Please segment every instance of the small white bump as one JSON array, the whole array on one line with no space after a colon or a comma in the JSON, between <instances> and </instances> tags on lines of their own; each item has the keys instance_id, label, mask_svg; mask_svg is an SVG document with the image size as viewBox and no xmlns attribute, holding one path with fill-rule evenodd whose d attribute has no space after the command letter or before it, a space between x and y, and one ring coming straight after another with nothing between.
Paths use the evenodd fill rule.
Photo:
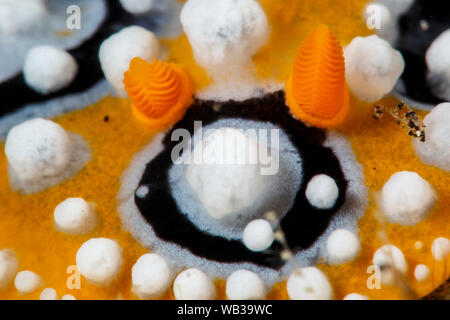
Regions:
<instances>
[{"instance_id":1,"label":"small white bump","mask_svg":"<svg viewBox=\"0 0 450 320\"><path fill-rule=\"evenodd\" d=\"M418 264L420 265L417 265L414 271L414 275L417 281L419 282L423 282L428 279L428 278L430 274L430 268L423 264Z\"/></svg>"},{"instance_id":2,"label":"small white bump","mask_svg":"<svg viewBox=\"0 0 450 320\"><path fill-rule=\"evenodd\" d=\"M347 295L342 299L345 300L369 300L369 298L367 296L356 293L351 293Z\"/></svg>"},{"instance_id":3,"label":"small white bump","mask_svg":"<svg viewBox=\"0 0 450 320\"><path fill-rule=\"evenodd\" d=\"M35 273L31 271L25 270L27 271L22 271L17 274L14 281L16 289L18 290L20 294L28 294L33 292L43 285L43 282L40 276Z\"/></svg>"},{"instance_id":4,"label":"small white bump","mask_svg":"<svg viewBox=\"0 0 450 320\"><path fill-rule=\"evenodd\" d=\"M307 199L312 206L318 209L328 209L332 208L335 204L339 195L339 189L334 179L324 174L320 174L313 177L308 183L305 193Z\"/></svg>"},{"instance_id":5,"label":"small white bump","mask_svg":"<svg viewBox=\"0 0 450 320\"><path fill-rule=\"evenodd\" d=\"M80 272L87 280L96 285L103 286L109 285L117 276L121 268L123 262L122 253L122 249L116 241L114 240L103 238L93 238L83 243L76 255L76 262Z\"/></svg>"},{"instance_id":6,"label":"small white bump","mask_svg":"<svg viewBox=\"0 0 450 320\"><path fill-rule=\"evenodd\" d=\"M86 234L93 230L97 223L97 218L95 214L93 206L81 198L68 198L56 207L54 213L54 220L57 229L68 234Z\"/></svg>"},{"instance_id":7,"label":"small white bump","mask_svg":"<svg viewBox=\"0 0 450 320\"><path fill-rule=\"evenodd\" d=\"M267 221L262 219L258 219L250 222L245 228L243 234L243 242L247 248L253 251L257 252L264 251L272 245L274 238L274 233L271 224Z\"/></svg>"},{"instance_id":8,"label":"small white bump","mask_svg":"<svg viewBox=\"0 0 450 320\"><path fill-rule=\"evenodd\" d=\"M259 300L264 299L266 292L265 286L260 278L256 273L246 270L238 270L231 274L228 278L226 282L226 294L229 300Z\"/></svg>"},{"instance_id":9,"label":"small white bump","mask_svg":"<svg viewBox=\"0 0 450 320\"><path fill-rule=\"evenodd\" d=\"M287 283L287 289L290 299L295 300L329 300L333 299L333 291L326 275L320 270L314 267L298 268L289 276Z\"/></svg>"},{"instance_id":10,"label":"small white bump","mask_svg":"<svg viewBox=\"0 0 450 320\"><path fill-rule=\"evenodd\" d=\"M204 273L200 270L195 268L191 268L180 273L176 278L174 282L173 289L174 295L177 300L213 300L216 296L216 289L214 284L210 278Z\"/></svg>"},{"instance_id":11,"label":"small white bump","mask_svg":"<svg viewBox=\"0 0 450 320\"><path fill-rule=\"evenodd\" d=\"M339 229L332 232L329 236L327 240L327 250L330 262L335 264L350 261L354 259L357 255L360 248L360 244L359 240L355 234L348 230L344 229Z\"/></svg>"},{"instance_id":12,"label":"small white bump","mask_svg":"<svg viewBox=\"0 0 450 320\"><path fill-rule=\"evenodd\" d=\"M56 290L52 288L44 288L40 295L40 300L58 300L58 296Z\"/></svg>"},{"instance_id":13,"label":"small white bump","mask_svg":"<svg viewBox=\"0 0 450 320\"><path fill-rule=\"evenodd\" d=\"M13 251L9 249L0 250L0 290L4 290L4 289L8 288L14 278L14 277L18 270L18 261Z\"/></svg>"},{"instance_id":14,"label":"small white bump","mask_svg":"<svg viewBox=\"0 0 450 320\"><path fill-rule=\"evenodd\" d=\"M123 8L128 12L132 14L139 15L144 14L148 12L154 8L155 0L119 0Z\"/></svg>"},{"instance_id":15,"label":"small white bump","mask_svg":"<svg viewBox=\"0 0 450 320\"><path fill-rule=\"evenodd\" d=\"M67 295L63 295L61 299L62 300L77 300L74 296L70 294L65 294Z\"/></svg>"},{"instance_id":16,"label":"small white bump","mask_svg":"<svg viewBox=\"0 0 450 320\"><path fill-rule=\"evenodd\" d=\"M146 197L147 196L149 192L149 188L146 186L140 186L136 191L136 195L137 197L142 199Z\"/></svg>"},{"instance_id":17,"label":"small white bump","mask_svg":"<svg viewBox=\"0 0 450 320\"><path fill-rule=\"evenodd\" d=\"M433 241L431 249L433 256L436 261L441 261L445 259L448 255L450 252L450 240L447 240L449 239L442 237L438 237L440 238L437 238Z\"/></svg>"},{"instance_id":18,"label":"small white bump","mask_svg":"<svg viewBox=\"0 0 450 320\"><path fill-rule=\"evenodd\" d=\"M381 247L375 252L372 260L373 264L379 266L380 268L387 267L391 267L393 268L402 274L406 274L407 268L407 263L403 253L399 248L393 245L388 244ZM393 273L391 269L388 268L387 270L382 270L381 278L381 282L385 284L392 284L395 280L395 273Z\"/></svg>"},{"instance_id":19,"label":"small white bump","mask_svg":"<svg viewBox=\"0 0 450 320\"><path fill-rule=\"evenodd\" d=\"M132 291L141 299L148 299L157 298L160 296L169 288L172 277L171 276L171 271L165 259L157 254L150 253L144 255L139 258L132 268Z\"/></svg>"}]
</instances>

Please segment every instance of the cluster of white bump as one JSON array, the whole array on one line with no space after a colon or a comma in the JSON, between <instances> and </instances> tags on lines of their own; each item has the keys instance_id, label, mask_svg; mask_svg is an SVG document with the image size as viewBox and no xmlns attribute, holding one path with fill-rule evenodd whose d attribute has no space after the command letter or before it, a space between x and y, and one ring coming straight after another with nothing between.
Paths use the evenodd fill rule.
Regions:
<instances>
[{"instance_id":1,"label":"cluster of white bump","mask_svg":"<svg viewBox=\"0 0 450 320\"><path fill-rule=\"evenodd\" d=\"M129 68L130 61L137 56L151 63L154 58L158 58L160 54L160 46L157 38L152 32L144 28L137 26L129 26L112 35L102 43L99 52L99 58L101 66L106 78L109 82L116 90L118 94L126 96L126 92L123 84L124 74Z\"/></svg>"},{"instance_id":2,"label":"cluster of white bump","mask_svg":"<svg viewBox=\"0 0 450 320\"><path fill-rule=\"evenodd\" d=\"M375 102L391 92L403 72L405 67L405 63L400 52L392 48L388 42L380 38L376 34L368 37L356 37L351 42L344 50L346 70L346 80L349 88L355 96L364 101L371 102Z\"/></svg>"}]
</instances>

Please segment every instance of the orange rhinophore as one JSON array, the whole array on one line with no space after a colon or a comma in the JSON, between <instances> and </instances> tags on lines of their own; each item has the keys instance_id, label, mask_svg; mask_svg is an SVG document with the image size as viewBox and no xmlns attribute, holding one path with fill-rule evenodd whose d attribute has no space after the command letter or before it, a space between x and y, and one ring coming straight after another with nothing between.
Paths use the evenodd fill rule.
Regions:
<instances>
[{"instance_id":1,"label":"orange rhinophore","mask_svg":"<svg viewBox=\"0 0 450 320\"><path fill-rule=\"evenodd\" d=\"M294 116L311 125L322 128L334 127L342 122L349 112L349 93L345 81L345 62L342 48L336 38L326 25L321 25L303 42L296 57L294 67L291 75L286 84L286 99L289 107Z\"/></svg>"},{"instance_id":2,"label":"orange rhinophore","mask_svg":"<svg viewBox=\"0 0 450 320\"><path fill-rule=\"evenodd\" d=\"M193 93L193 85L191 80L187 73L175 64L167 63L155 59L150 63L138 57L131 59L129 70L125 72L124 77L125 88L129 96L133 103L133 110L137 118L152 128L160 129L176 122L182 118L191 101Z\"/></svg>"}]
</instances>

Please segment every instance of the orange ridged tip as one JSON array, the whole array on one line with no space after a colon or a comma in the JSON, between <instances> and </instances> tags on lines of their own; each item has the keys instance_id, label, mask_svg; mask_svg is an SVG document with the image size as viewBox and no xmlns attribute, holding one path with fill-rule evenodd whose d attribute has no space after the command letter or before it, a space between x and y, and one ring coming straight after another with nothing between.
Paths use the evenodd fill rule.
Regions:
<instances>
[{"instance_id":1,"label":"orange ridged tip","mask_svg":"<svg viewBox=\"0 0 450 320\"><path fill-rule=\"evenodd\" d=\"M151 128L162 129L180 120L183 116L192 99L193 91L193 84L191 79L187 73L175 64L165 62L155 59L150 63L138 57L131 59L129 70L124 73L124 82L125 88L133 104L133 110L136 117L141 121Z\"/></svg>"},{"instance_id":2,"label":"orange ridged tip","mask_svg":"<svg viewBox=\"0 0 450 320\"><path fill-rule=\"evenodd\" d=\"M349 92L345 80L345 61L342 48L334 35L326 25L321 25L309 36L303 42L297 54L294 65L293 71L286 84L286 101L293 115L306 123L316 127L325 128L334 127L342 123L348 114L349 110Z\"/></svg>"}]
</instances>

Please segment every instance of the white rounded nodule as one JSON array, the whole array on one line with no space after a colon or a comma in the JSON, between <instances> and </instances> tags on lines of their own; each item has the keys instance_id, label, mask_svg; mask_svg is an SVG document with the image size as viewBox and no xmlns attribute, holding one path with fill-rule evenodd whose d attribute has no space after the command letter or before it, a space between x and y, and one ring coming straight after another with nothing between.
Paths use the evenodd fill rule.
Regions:
<instances>
[{"instance_id":1,"label":"white rounded nodule","mask_svg":"<svg viewBox=\"0 0 450 320\"><path fill-rule=\"evenodd\" d=\"M423 264L418 264L420 265L417 265L414 271L414 275L417 281L419 282L423 282L427 280L430 274L430 270L429 267Z\"/></svg>"},{"instance_id":2,"label":"white rounded nodule","mask_svg":"<svg viewBox=\"0 0 450 320\"><path fill-rule=\"evenodd\" d=\"M93 238L83 243L83 244L77 252L76 257L76 263L80 272L87 280L96 285L103 286L109 285L117 276L122 266L123 261L122 254L122 249L116 241L114 240L103 238Z\"/></svg>"},{"instance_id":3,"label":"white rounded nodule","mask_svg":"<svg viewBox=\"0 0 450 320\"><path fill-rule=\"evenodd\" d=\"M54 220L57 229L68 234L84 234L88 233L94 229L97 223L97 219L93 207L82 198L68 198L57 206L54 211Z\"/></svg>"},{"instance_id":4,"label":"white rounded nodule","mask_svg":"<svg viewBox=\"0 0 450 320\"><path fill-rule=\"evenodd\" d=\"M353 260L357 255L359 251L360 247L360 243L358 238L355 234L348 230L344 229L337 229L330 234L327 239L327 251L330 262L334 264L341 263Z\"/></svg>"},{"instance_id":5,"label":"white rounded nodule","mask_svg":"<svg viewBox=\"0 0 450 320\"><path fill-rule=\"evenodd\" d=\"M373 264L379 266L380 268L387 267L389 268L386 270L382 270L381 277L381 282L388 285L394 283L395 279L395 272L393 272L392 268L401 273L401 274L405 274L407 270L407 263L403 253L399 248L393 245L388 244L383 246L376 250L372 260Z\"/></svg>"},{"instance_id":6,"label":"white rounded nodule","mask_svg":"<svg viewBox=\"0 0 450 320\"><path fill-rule=\"evenodd\" d=\"M205 136L202 141L196 142L193 152L194 163L189 164L186 171L186 179L210 216L216 219L222 219L230 216L252 205L267 188L270 177L262 174L261 165L259 164L258 151L259 146L257 140L234 128L220 128Z\"/></svg>"},{"instance_id":7,"label":"white rounded nodule","mask_svg":"<svg viewBox=\"0 0 450 320\"><path fill-rule=\"evenodd\" d=\"M124 74L129 68L131 60L135 57L139 57L149 62L153 59L159 57L160 53L160 46L157 37L150 31L138 26L129 26L112 35L102 43L99 52L99 56L101 67L109 83L117 90L120 95L127 96L123 82Z\"/></svg>"},{"instance_id":8,"label":"white rounded nodule","mask_svg":"<svg viewBox=\"0 0 450 320\"><path fill-rule=\"evenodd\" d=\"M383 187L381 193L381 207L388 221L392 223L398 223L404 225L414 225L426 218L430 209L434 204L436 197L435 192L429 183L421 177L415 172L402 171L396 173L390 177Z\"/></svg>"},{"instance_id":9,"label":"white rounded nodule","mask_svg":"<svg viewBox=\"0 0 450 320\"><path fill-rule=\"evenodd\" d=\"M246 247L252 251L259 252L263 251L270 247L274 240L274 233L271 224L267 221L262 219L258 219L252 221L245 227L242 240Z\"/></svg>"},{"instance_id":10,"label":"white rounded nodule","mask_svg":"<svg viewBox=\"0 0 450 320\"><path fill-rule=\"evenodd\" d=\"M356 293L349 293L351 294L347 294L343 299L344 300L369 300L367 296Z\"/></svg>"},{"instance_id":11,"label":"white rounded nodule","mask_svg":"<svg viewBox=\"0 0 450 320\"><path fill-rule=\"evenodd\" d=\"M0 34L14 35L22 34L35 31L36 29L40 29L45 24L44 22L48 19L47 15L48 15L44 0L0 0Z\"/></svg>"},{"instance_id":12,"label":"white rounded nodule","mask_svg":"<svg viewBox=\"0 0 450 320\"><path fill-rule=\"evenodd\" d=\"M450 103L441 103L434 108L431 112L427 114L423 121L426 128L426 141L423 142L418 139L413 139L413 145L417 154L424 163L435 166L443 170L450 172Z\"/></svg>"},{"instance_id":13,"label":"white rounded nodule","mask_svg":"<svg viewBox=\"0 0 450 320\"><path fill-rule=\"evenodd\" d=\"M44 288L40 295L40 300L58 300L58 296L56 290L52 288Z\"/></svg>"},{"instance_id":14,"label":"white rounded nodule","mask_svg":"<svg viewBox=\"0 0 450 320\"><path fill-rule=\"evenodd\" d=\"M305 193L307 199L312 206L318 209L331 209L335 204L339 195L339 189L334 179L324 174L320 174L313 177L308 183Z\"/></svg>"},{"instance_id":15,"label":"white rounded nodule","mask_svg":"<svg viewBox=\"0 0 450 320\"><path fill-rule=\"evenodd\" d=\"M23 70L25 82L34 90L39 93L44 95L55 92L68 86L75 78L78 72L78 64L71 54L61 49L50 46L38 46L31 49L26 55Z\"/></svg>"},{"instance_id":16,"label":"white rounded nodule","mask_svg":"<svg viewBox=\"0 0 450 320\"><path fill-rule=\"evenodd\" d=\"M434 94L435 94L440 98L446 101L450 101L450 91L449 87L450 83L450 28L439 35L432 43L428 49L425 56L428 69L428 82Z\"/></svg>"},{"instance_id":17,"label":"white rounded nodule","mask_svg":"<svg viewBox=\"0 0 450 320\"><path fill-rule=\"evenodd\" d=\"M403 72L405 67L405 63L400 52L392 48L388 42L380 38L376 34L368 37L355 37L352 41L344 50L346 69L346 80L350 90L360 99L367 102L375 102L382 98L387 94L391 92Z\"/></svg>"},{"instance_id":18,"label":"white rounded nodule","mask_svg":"<svg viewBox=\"0 0 450 320\"><path fill-rule=\"evenodd\" d=\"M4 249L0 251L0 290L4 290L4 289L8 288L15 276L18 270L18 261L14 252L10 249Z\"/></svg>"},{"instance_id":19,"label":"white rounded nodule","mask_svg":"<svg viewBox=\"0 0 450 320\"><path fill-rule=\"evenodd\" d=\"M27 271L22 271L18 273L17 274L14 281L16 289L18 290L20 294L28 294L33 292L42 286L43 282L40 276L35 273L31 271L25 270Z\"/></svg>"},{"instance_id":20,"label":"white rounded nodule","mask_svg":"<svg viewBox=\"0 0 450 320\"><path fill-rule=\"evenodd\" d=\"M442 261L449 255L450 251L450 240L444 237L440 237L435 239L432 243L431 249L433 257L436 261Z\"/></svg>"},{"instance_id":21,"label":"white rounded nodule","mask_svg":"<svg viewBox=\"0 0 450 320\"><path fill-rule=\"evenodd\" d=\"M61 300L77 300L73 295L67 294L65 296L64 294L61 298Z\"/></svg>"},{"instance_id":22,"label":"white rounded nodule","mask_svg":"<svg viewBox=\"0 0 450 320\"><path fill-rule=\"evenodd\" d=\"M25 181L34 181L40 178L47 176L57 175L66 168L69 162L71 149L69 136L61 126L53 121L37 118L22 123L12 128L8 134L5 145L5 152L9 165L20 180Z\"/></svg>"},{"instance_id":23,"label":"white rounded nodule","mask_svg":"<svg viewBox=\"0 0 450 320\"><path fill-rule=\"evenodd\" d=\"M141 299L148 299L157 298L163 294L169 287L172 278L169 266L164 258L157 254L150 253L144 255L139 258L132 268L132 292L136 294Z\"/></svg>"},{"instance_id":24,"label":"white rounded nodule","mask_svg":"<svg viewBox=\"0 0 450 320\"><path fill-rule=\"evenodd\" d=\"M213 300L216 296L216 289L214 284L210 278L206 274L200 270L195 268L191 268L180 273L176 278L173 285L173 289L174 295L177 300Z\"/></svg>"},{"instance_id":25,"label":"white rounded nodule","mask_svg":"<svg viewBox=\"0 0 450 320\"><path fill-rule=\"evenodd\" d=\"M146 13L153 9L155 2L155 0L119 0L123 8L129 13L138 15Z\"/></svg>"},{"instance_id":26,"label":"white rounded nodule","mask_svg":"<svg viewBox=\"0 0 450 320\"><path fill-rule=\"evenodd\" d=\"M231 274L228 278L226 282L226 295L229 300L261 300L265 298L266 290L265 286L260 278L256 273L246 270L238 270Z\"/></svg>"},{"instance_id":27,"label":"white rounded nodule","mask_svg":"<svg viewBox=\"0 0 450 320\"><path fill-rule=\"evenodd\" d=\"M333 291L326 275L320 270L314 267L307 267L294 270L287 280L287 290L290 300L329 300L333 299Z\"/></svg>"}]
</instances>

